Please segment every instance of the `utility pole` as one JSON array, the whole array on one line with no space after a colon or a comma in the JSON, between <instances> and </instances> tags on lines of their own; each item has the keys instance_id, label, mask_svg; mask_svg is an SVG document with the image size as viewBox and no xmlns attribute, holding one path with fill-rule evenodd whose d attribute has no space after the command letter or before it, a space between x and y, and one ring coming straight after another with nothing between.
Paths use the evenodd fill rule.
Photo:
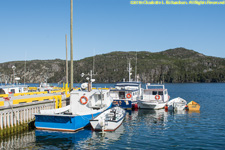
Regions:
<instances>
[{"instance_id":1,"label":"utility pole","mask_svg":"<svg viewBox=\"0 0 225 150\"><path fill-rule=\"evenodd\" d=\"M66 84L68 84L68 56L67 43L67 34L65 35L66 41Z\"/></svg>"},{"instance_id":2,"label":"utility pole","mask_svg":"<svg viewBox=\"0 0 225 150\"><path fill-rule=\"evenodd\" d=\"M15 71L16 67L14 66L12 66L13 72L13 86L15 83Z\"/></svg>"},{"instance_id":3,"label":"utility pole","mask_svg":"<svg viewBox=\"0 0 225 150\"><path fill-rule=\"evenodd\" d=\"M71 77L70 90L74 89L73 88L73 0L71 0L71 4L70 19L70 42L71 56Z\"/></svg>"}]
</instances>

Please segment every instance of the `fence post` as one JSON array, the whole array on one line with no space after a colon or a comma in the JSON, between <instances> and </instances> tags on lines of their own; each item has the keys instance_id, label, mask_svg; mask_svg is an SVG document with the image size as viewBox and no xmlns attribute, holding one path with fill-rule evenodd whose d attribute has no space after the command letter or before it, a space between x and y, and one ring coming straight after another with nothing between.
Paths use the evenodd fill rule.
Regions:
<instances>
[{"instance_id":1,"label":"fence post","mask_svg":"<svg viewBox=\"0 0 225 150\"><path fill-rule=\"evenodd\" d=\"M60 96L58 96L59 104L58 103L59 107L57 108L61 108L62 106L62 95Z\"/></svg>"},{"instance_id":2,"label":"fence post","mask_svg":"<svg viewBox=\"0 0 225 150\"><path fill-rule=\"evenodd\" d=\"M58 97L56 96L54 96L55 104L55 109L59 108L58 107Z\"/></svg>"},{"instance_id":3,"label":"fence post","mask_svg":"<svg viewBox=\"0 0 225 150\"><path fill-rule=\"evenodd\" d=\"M3 116L1 112L0 117L0 129L3 129L3 122L2 118Z\"/></svg>"}]
</instances>

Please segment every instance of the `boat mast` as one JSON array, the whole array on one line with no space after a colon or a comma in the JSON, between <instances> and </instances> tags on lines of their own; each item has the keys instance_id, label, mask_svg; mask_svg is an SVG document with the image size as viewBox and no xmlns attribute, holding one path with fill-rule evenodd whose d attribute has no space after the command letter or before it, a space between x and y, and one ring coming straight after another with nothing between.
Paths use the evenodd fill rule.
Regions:
<instances>
[{"instance_id":1,"label":"boat mast","mask_svg":"<svg viewBox=\"0 0 225 150\"><path fill-rule=\"evenodd\" d=\"M94 75L94 70L95 58L95 51L94 49L93 61L93 73Z\"/></svg>"},{"instance_id":2,"label":"boat mast","mask_svg":"<svg viewBox=\"0 0 225 150\"><path fill-rule=\"evenodd\" d=\"M65 35L66 41L66 84L68 84L68 56L67 43L67 34Z\"/></svg>"},{"instance_id":3,"label":"boat mast","mask_svg":"<svg viewBox=\"0 0 225 150\"><path fill-rule=\"evenodd\" d=\"M137 51L136 53L136 59L135 72L135 81L137 81Z\"/></svg>"},{"instance_id":4,"label":"boat mast","mask_svg":"<svg viewBox=\"0 0 225 150\"><path fill-rule=\"evenodd\" d=\"M71 80L70 83L71 81L70 86L70 90L74 89L73 88L73 0L71 0L71 5L70 9L71 7L70 16L70 42L71 56Z\"/></svg>"},{"instance_id":5,"label":"boat mast","mask_svg":"<svg viewBox=\"0 0 225 150\"><path fill-rule=\"evenodd\" d=\"M129 62L128 70L129 74L129 82L131 82L131 78L132 72L131 74L132 69L130 65L130 59Z\"/></svg>"}]
</instances>

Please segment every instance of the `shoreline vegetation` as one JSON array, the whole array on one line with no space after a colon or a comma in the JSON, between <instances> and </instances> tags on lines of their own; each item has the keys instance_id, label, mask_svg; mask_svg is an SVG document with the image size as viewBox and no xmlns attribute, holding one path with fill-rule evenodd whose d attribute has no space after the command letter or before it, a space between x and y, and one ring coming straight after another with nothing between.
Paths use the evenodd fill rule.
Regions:
<instances>
[{"instance_id":1,"label":"shoreline vegetation","mask_svg":"<svg viewBox=\"0 0 225 150\"><path fill-rule=\"evenodd\" d=\"M135 74L136 56L137 58L137 75L140 81L144 83L150 82L155 83L161 82L166 83L218 83L225 82L225 59L217 57L207 56L192 50L190 50L183 48L176 48L154 53L145 51L133 52L122 52L118 51L94 56L94 69L95 78L97 83L110 83L121 82L125 78L126 82L128 79L128 74L127 70L129 61L131 62L132 70L132 78L135 79ZM15 71L16 77L20 77L20 82L24 82L24 78L26 83L38 83L43 82L46 77L49 83L63 83L66 79L66 60L56 59L54 60L34 60L26 61L26 70L25 67L25 61L16 61L0 63L1 81L3 84L7 79L8 83L12 82L13 74L12 65L17 66ZM93 69L93 57L88 57L74 62L74 83L81 83L86 80L80 76L82 72L86 74ZM70 72L70 60L69 63L68 61Z\"/></svg>"}]
</instances>

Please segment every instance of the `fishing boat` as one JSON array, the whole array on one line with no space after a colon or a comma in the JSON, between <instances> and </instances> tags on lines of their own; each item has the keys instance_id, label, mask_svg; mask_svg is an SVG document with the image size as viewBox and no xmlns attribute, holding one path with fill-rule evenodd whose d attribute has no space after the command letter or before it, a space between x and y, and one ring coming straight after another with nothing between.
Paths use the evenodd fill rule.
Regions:
<instances>
[{"instance_id":1,"label":"fishing boat","mask_svg":"<svg viewBox=\"0 0 225 150\"><path fill-rule=\"evenodd\" d=\"M125 117L126 113L127 112L123 109L119 107L114 107L112 108L107 110L103 112L90 121L91 127L92 125L93 130L108 131L115 131L122 123Z\"/></svg>"},{"instance_id":2,"label":"fishing boat","mask_svg":"<svg viewBox=\"0 0 225 150\"><path fill-rule=\"evenodd\" d=\"M120 82L115 85L115 88L110 90L110 95L113 99L113 106L119 106L125 109L133 108L132 107L132 103L136 103L137 101L137 100L141 99L141 95L142 91L141 86L141 82Z\"/></svg>"},{"instance_id":3,"label":"fishing boat","mask_svg":"<svg viewBox=\"0 0 225 150\"><path fill-rule=\"evenodd\" d=\"M174 111L184 110L187 106L187 101L182 98L178 97L176 98L175 98L171 100L167 103L168 107L168 110L176 110Z\"/></svg>"},{"instance_id":4,"label":"fishing boat","mask_svg":"<svg viewBox=\"0 0 225 150\"><path fill-rule=\"evenodd\" d=\"M9 94L20 93L24 93L28 92L28 85L21 85L17 84L19 85L12 84L14 85L10 85L0 86L0 94Z\"/></svg>"},{"instance_id":5,"label":"fishing boat","mask_svg":"<svg viewBox=\"0 0 225 150\"><path fill-rule=\"evenodd\" d=\"M44 82L42 82L40 83L38 89L37 87L37 91L41 92L46 91L49 93L50 93L50 91L54 90L55 87L50 85L47 81L48 77L46 75L44 78Z\"/></svg>"},{"instance_id":6,"label":"fishing boat","mask_svg":"<svg viewBox=\"0 0 225 150\"><path fill-rule=\"evenodd\" d=\"M93 119L95 117L102 112L109 108L111 108L112 102L112 98L110 97L109 90L101 90L97 89L95 90L91 90L90 86L92 85L89 84L83 84L81 89L79 90L73 90L70 94L70 105L57 109L43 110L39 112L41 113L35 114L35 125L37 129L48 130L69 131L76 131L82 129L90 123L89 120Z\"/></svg>"},{"instance_id":7,"label":"fishing boat","mask_svg":"<svg viewBox=\"0 0 225 150\"><path fill-rule=\"evenodd\" d=\"M146 86L146 88L143 93L143 98L144 99L138 100L138 106L139 108L154 109L160 109L164 108L166 104L169 100L170 97L169 97L167 89L164 88L166 87L162 84L153 84L147 83Z\"/></svg>"},{"instance_id":8,"label":"fishing boat","mask_svg":"<svg viewBox=\"0 0 225 150\"><path fill-rule=\"evenodd\" d=\"M141 99L142 92L141 83L141 82L136 81L132 81L131 76L132 73L131 72L132 68L130 66L130 61L129 64L128 70L129 74L129 81L125 82L119 82L115 84L115 88L113 88L110 90L110 94L113 99L113 106L119 106L125 109L131 109L133 104L137 103L138 100Z\"/></svg>"}]
</instances>

